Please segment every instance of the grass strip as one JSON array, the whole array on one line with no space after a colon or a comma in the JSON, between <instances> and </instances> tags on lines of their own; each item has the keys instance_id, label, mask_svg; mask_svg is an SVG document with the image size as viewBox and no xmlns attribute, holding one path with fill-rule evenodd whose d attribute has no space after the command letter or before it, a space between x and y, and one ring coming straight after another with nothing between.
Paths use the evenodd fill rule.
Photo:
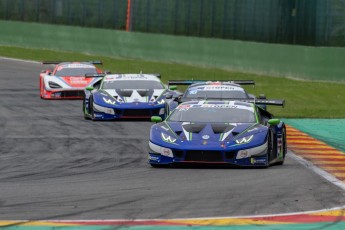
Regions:
<instances>
[{"instance_id":1,"label":"grass strip","mask_svg":"<svg viewBox=\"0 0 345 230\"><path fill-rule=\"evenodd\" d=\"M344 83L306 81L277 77L244 73L233 72L221 69L213 68L204 68L174 63L165 63L137 60L121 59L117 58L77 53L23 48L16 47L0 46L0 56L38 61L49 60L74 61L87 60L102 60L104 64L102 68L117 73L138 73L141 71L144 73L160 73L164 82L175 79L186 79L235 80L239 79L248 80L254 80L256 84L255 87L249 86L244 87L248 92L257 95L264 93L268 98L277 99L285 99L286 103L284 108L269 106L267 109L278 117L293 118L345 118L345 106L343 106L343 101L345 97ZM179 87L179 90L183 91L184 87Z\"/></svg>"}]
</instances>

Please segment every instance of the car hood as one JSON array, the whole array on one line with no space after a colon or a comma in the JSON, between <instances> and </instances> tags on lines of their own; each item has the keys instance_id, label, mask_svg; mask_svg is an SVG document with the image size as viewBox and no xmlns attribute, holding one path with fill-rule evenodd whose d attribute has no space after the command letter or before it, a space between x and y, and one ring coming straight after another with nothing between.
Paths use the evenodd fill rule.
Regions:
<instances>
[{"instance_id":1,"label":"car hood","mask_svg":"<svg viewBox=\"0 0 345 230\"><path fill-rule=\"evenodd\" d=\"M63 88L78 88L82 89L90 85L98 79L96 78L86 78L82 76L62 76L64 77L56 76L52 76L46 75L44 78L45 84L49 89L49 82L51 82L55 83L59 85Z\"/></svg>"},{"instance_id":2,"label":"car hood","mask_svg":"<svg viewBox=\"0 0 345 230\"><path fill-rule=\"evenodd\" d=\"M180 122L163 122L152 126L151 131L151 141L158 143L162 141L164 142L176 144L186 144L192 141L195 146L198 142L202 143L206 141L209 142L233 143L236 139L252 135L256 136L261 133L262 133L264 136L268 129L267 127L257 123L202 123Z\"/></svg>"},{"instance_id":3,"label":"car hood","mask_svg":"<svg viewBox=\"0 0 345 230\"><path fill-rule=\"evenodd\" d=\"M116 90L104 90L104 91L116 100L121 102L125 102L129 103L134 102L154 102L160 99L162 94L167 90L163 89L150 89L152 90L144 89L120 89Z\"/></svg>"},{"instance_id":4,"label":"car hood","mask_svg":"<svg viewBox=\"0 0 345 230\"><path fill-rule=\"evenodd\" d=\"M59 78L61 79L69 85L73 87L85 87L89 85L94 79L92 78L86 78L83 76L64 76Z\"/></svg>"}]
</instances>

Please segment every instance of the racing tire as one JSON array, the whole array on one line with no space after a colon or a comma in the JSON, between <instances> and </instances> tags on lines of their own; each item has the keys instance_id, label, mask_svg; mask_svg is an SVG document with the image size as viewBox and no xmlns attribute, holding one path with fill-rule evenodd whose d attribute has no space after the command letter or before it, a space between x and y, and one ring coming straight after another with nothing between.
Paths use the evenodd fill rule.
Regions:
<instances>
[{"instance_id":1,"label":"racing tire","mask_svg":"<svg viewBox=\"0 0 345 230\"><path fill-rule=\"evenodd\" d=\"M150 167L157 168L169 168L170 166L170 164L151 164L153 163L149 164L152 166Z\"/></svg>"},{"instance_id":2,"label":"racing tire","mask_svg":"<svg viewBox=\"0 0 345 230\"><path fill-rule=\"evenodd\" d=\"M83 100L83 109L84 119L87 120L91 120L90 117L86 116L85 113L85 97Z\"/></svg>"},{"instance_id":3,"label":"racing tire","mask_svg":"<svg viewBox=\"0 0 345 230\"><path fill-rule=\"evenodd\" d=\"M91 96L89 100L89 110L91 117L90 119L93 121L95 121L95 119L93 107L93 97Z\"/></svg>"},{"instance_id":4,"label":"racing tire","mask_svg":"<svg viewBox=\"0 0 345 230\"><path fill-rule=\"evenodd\" d=\"M273 152L275 148L274 147L274 140L273 136L274 136L273 132L270 128L269 130L267 143L267 163L265 167L266 168L268 168L270 165L271 159L272 161Z\"/></svg>"},{"instance_id":5,"label":"racing tire","mask_svg":"<svg viewBox=\"0 0 345 230\"><path fill-rule=\"evenodd\" d=\"M284 126L282 133L282 143L283 147L282 145L283 153L283 160L277 163L277 165L283 165L285 160L285 157L287 152L287 148L286 135L286 130Z\"/></svg>"}]
</instances>

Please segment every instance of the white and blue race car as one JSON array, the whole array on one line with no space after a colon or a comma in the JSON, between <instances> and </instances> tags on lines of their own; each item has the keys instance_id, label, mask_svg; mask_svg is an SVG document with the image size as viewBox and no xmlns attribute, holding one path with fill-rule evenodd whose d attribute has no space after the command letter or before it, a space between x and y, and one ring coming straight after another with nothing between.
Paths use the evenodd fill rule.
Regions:
<instances>
[{"instance_id":1,"label":"white and blue race car","mask_svg":"<svg viewBox=\"0 0 345 230\"><path fill-rule=\"evenodd\" d=\"M241 166L254 166L267 167L273 164L283 164L287 150L285 124L278 119L274 119L272 114L252 103L237 101L193 101L180 104L164 121L159 117L152 117L151 120L158 123L151 127L150 133L149 150L149 163L154 167L168 167L171 165L191 163L214 164L221 164ZM267 101L267 104L274 105L284 105L284 101ZM265 103L262 99L260 103Z\"/></svg>"},{"instance_id":2,"label":"white and blue race car","mask_svg":"<svg viewBox=\"0 0 345 230\"><path fill-rule=\"evenodd\" d=\"M96 83L91 87L87 87L85 91L85 96L83 105L84 119L101 120L113 120L130 118L143 119L149 119L153 116L158 116L164 119L169 112L169 107L167 102L175 92L173 90L176 86L168 90L162 82L161 82L159 74L110 74L104 76L100 81ZM88 77L95 77L94 74Z\"/></svg>"},{"instance_id":3,"label":"white and blue race car","mask_svg":"<svg viewBox=\"0 0 345 230\"><path fill-rule=\"evenodd\" d=\"M257 97L256 96L245 91L242 85L255 85L255 82L252 80L168 80L168 86L175 85L188 85L188 87L184 93L175 98L170 104L170 110L174 109L178 104L189 101L212 100L217 100L222 101L231 100L254 99L266 99L266 95L262 94ZM266 109L266 105L259 105L263 108Z\"/></svg>"}]
</instances>

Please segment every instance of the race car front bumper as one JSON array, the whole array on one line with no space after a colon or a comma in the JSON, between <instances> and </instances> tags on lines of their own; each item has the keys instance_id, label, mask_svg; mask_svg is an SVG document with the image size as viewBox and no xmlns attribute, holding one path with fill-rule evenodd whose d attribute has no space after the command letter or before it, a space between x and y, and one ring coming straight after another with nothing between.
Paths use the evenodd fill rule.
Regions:
<instances>
[{"instance_id":1,"label":"race car front bumper","mask_svg":"<svg viewBox=\"0 0 345 230\"><path fill-rule=\"evenodd\" d=\"M268 166L267 150L267 146L266 142L263 146L258 146L252 149L260 149L261 152L258 152L258 154L249 155L248 157L239 157L239 156L243 150L237 150L235 151L223 149L210 150L206 150L198 148L192 149L180 149L168 148L149 142L149 159L148 163L153 164L159 165L170 164L183 164L187 163L204 164L227 164L241 166ZM247 149L247 151L251 151L251 149Z\"/></svg>"}]
</instances>

